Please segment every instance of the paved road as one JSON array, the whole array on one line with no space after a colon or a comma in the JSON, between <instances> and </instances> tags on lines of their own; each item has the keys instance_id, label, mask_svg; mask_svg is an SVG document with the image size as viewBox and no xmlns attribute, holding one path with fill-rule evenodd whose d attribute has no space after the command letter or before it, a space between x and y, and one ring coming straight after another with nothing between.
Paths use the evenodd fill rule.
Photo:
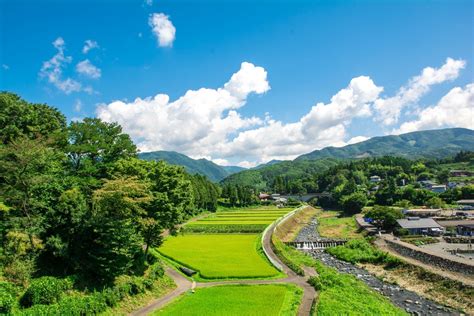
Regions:
<instances>
[{"instance_id":1,"label":"paved road","mask_svg":"<svg viewBox=\"0 0 474 316\"><path fill-rule=\"evenodd\" d=\"M134 312L130 315L137 316L148 315L153 311L158 310L177 297L194 288L203 288L221 285L254 284L270 284L293 283L304 290L302 301L299 307L298 316L306 316L310 315L312 305L316 295L316 291L306 281L309 276L314 275L316 271L309 269L304 270L308 277L303 277L297 275L282 262L274 252L271 246L271 240L274 229L274 223L272 226L267 232L263 238L263 246L266 252L271 258L279 263L287 277L281 279L259 280L237 280L206 282L200 282L194 283L186 278L175 270L169 267L165 269L166 274L173 279L177 286L173 291L153 301L149 305Z\"/></svg>"}]
</instances>

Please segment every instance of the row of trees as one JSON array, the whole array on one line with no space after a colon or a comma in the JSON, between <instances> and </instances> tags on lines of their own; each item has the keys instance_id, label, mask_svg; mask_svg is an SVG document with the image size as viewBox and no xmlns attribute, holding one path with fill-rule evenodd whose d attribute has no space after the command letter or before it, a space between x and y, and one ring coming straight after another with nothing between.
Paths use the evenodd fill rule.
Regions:
<instances>
[{"instance_id":1,"label":"row of trees","mask_svg":"<svg viewBox=\"0 0 474 316\"><path fill-rule=\"evenodd\" d=\"M256 203L257 201L256 196L256 192L253 188L246 186L231 184L227 184L223 186L221 196L223 199L227 200L229 205L234 207L235 206L248 206Z\"/></svg>"},{"instance_id":2,"label":"row of trees","mask_svg":"<svg viewBox=\"0 0 474 316\"><path fill-rule=\"evenodd\" d=\"M162 242L161 233L166 229L173 231L176 226L190 216L204 209L215 210L220 189L203 177L189 175L180 167L169 165L163 162L137 160L137 149L127 134L123 133L119 125L92 118L67 124L64 116L56 109L45 105L31 104L10 93L0 93L0 227L1 243L0 256L1 272L4 277L19 284L24 283L31 275L66 275L75 274L88 281L94 280L103 283L112 282L116 276L123 274L141 273L149 247L157 246Z\"/></svg>"}]
</instances>

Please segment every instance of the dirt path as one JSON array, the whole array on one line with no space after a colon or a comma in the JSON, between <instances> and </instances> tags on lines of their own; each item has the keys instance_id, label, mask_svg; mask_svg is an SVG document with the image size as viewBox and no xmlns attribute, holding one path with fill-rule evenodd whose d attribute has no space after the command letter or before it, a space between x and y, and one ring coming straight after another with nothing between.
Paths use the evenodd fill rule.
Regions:
<instances>
[{"instance_id":1,"label":"dirt path","mask_svg":"<svg viewBox=\"0 0 474 316\"><path fill-rule=\"evenodd\" d=\"M271 228L267 230L266 234L263 238L263 247L268 255L282 267L284 272L287 276L286 278L265 280L236 280L205 282L200 282L194 283L186 278L171 267L167 267L165 271L167 275L171 277L177 285L176 289L166 295L155 300L145 307L130 314L136 316L148 315L152 312L161 308L173 300L177 298L186 292L194 288L204 288L221 285L227 285L250 284L256 285L261 284L276 284L291 283L296 285L303 289L303 297L298 312L298 316L306 316L310 315L311 310L316 294L314 288L307 283L307 278L312 275L314 271L308 270L309 276L303 277L297 275L282 262L274 252L271 245L271 240L276 224L272 224Z\"/></svg>"}]
</instances>

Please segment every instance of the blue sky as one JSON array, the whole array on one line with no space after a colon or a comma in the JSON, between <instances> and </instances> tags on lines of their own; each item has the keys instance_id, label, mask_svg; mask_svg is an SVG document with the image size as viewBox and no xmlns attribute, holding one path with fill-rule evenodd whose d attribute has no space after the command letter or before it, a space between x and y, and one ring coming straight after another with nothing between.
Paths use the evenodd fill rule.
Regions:
<instances>
[{"instance_id":1,"label":"blue sky","mask_svg":"<svg viewBox=\"0 0 474 316\"><path fill-rule=\"evenodd\" d=\"M249 166L272 159L290 159L300 154L329 145L341 145L373 136L424 129L457 126L473 128L474 1L160 1L63 1L1 0L0 89L17 93L27 100L56 106L71 119L97 115L105 120L118 121L143 150L176 150L194 157L206 157L219 163ZM61 51L59 68L44 65ZM83 54L85 40L96 42L98 46ZM155 101L146 98L165 93L170 100ZM63 85L68 78L77 85L69 92ZM455 121L445 116L458 108ZM190 91L197 91L201 88L209 89L178 99ZM54 70L61 69L60 77L50 77ZM232 82L233 89L224 88L225 82ZM161 36L153 27L162 27ZM244 61L252 66L240 68ZM231 80L232 74L240 74L235 80ZM341 91L338 100L330 100ZM176 33L166 29L171 24Z\"/></svg>"}]
</instances>

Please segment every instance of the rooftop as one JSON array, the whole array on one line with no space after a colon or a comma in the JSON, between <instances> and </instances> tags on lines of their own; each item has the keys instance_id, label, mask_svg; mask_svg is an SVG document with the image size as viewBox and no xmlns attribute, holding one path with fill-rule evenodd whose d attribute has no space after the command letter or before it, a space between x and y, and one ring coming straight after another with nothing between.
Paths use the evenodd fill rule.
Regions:
<instances>
[{"instance_id":1,"label":"rooftop","mask_svg":"<svg viewBox=\"0 0 474 316\"><path fill-rule=\"evenodd\" d=\"M398 224L403 228L409 229L416 228L443 228L438 223L431 218L412 218L414 217L406 219L401 219L397 220Z\"/></svg>"}]
</instances>

